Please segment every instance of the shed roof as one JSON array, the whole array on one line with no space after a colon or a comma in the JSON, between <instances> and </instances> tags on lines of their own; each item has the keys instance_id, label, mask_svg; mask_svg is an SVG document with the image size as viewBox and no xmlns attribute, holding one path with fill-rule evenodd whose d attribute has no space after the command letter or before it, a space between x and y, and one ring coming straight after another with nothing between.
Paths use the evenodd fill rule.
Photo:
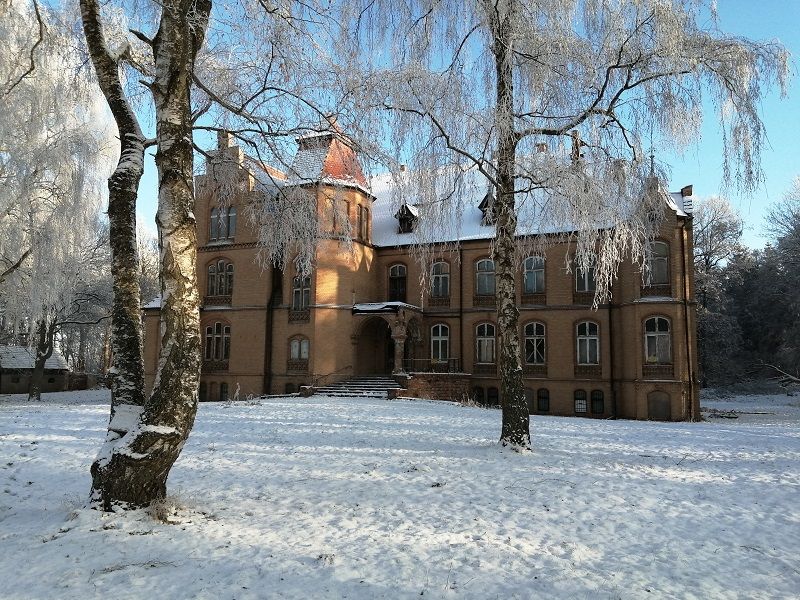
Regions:
<instances>
[{"instance_id":1,"label":"shed roof","mask_svg":"<svg viewBox=\"0 0 800 600\"><path fill-rule=\"evenodd\" d=\"M35 352L26 347L20 346L0 346L0 368L5 369L33 369L35 361ZM56 350L54 350L52 356L45 361L45 369L52 370L69 370L69 365L62 355Z\"/></svg>"}]
</instances>

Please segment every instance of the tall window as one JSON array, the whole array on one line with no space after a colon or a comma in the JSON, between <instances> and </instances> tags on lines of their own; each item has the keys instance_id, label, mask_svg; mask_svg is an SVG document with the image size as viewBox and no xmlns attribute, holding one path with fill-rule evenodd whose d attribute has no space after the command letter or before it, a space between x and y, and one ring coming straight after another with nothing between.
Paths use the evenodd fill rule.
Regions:
<instances>
[{"instance_id":1,"label":"tall window","mask_svg":"<svg viewBox=\"0 0 800 600\"><path fill-rule=\"evenodd\" d=\"M594 292L596 289L595 268L590 266L587 270L583 270L576 266L575 270L576 278L576 292Z\"/></svg>"},{"instance_id":2,"label":"tall window","mask_svg":"<svg viewBox=\"0 0 800 600\"><path fill-rule=\"evenodd\" d=\"M210 215L210 230L209 237L210 241L234 239L236 230L237 214L236 207L212 208Z\"/></svg>"},{"instance_id":3,"label":"tall window","mask_svg":"<svg viewBox=\"0 0 800 600\"><path fill-rule=\"evenodd\" d=\"M433 360L446 361L449 357L449 326L442 324L432 326L431 331L431 359Z\"/></svg>"},{"instance_id":4,"label":"tall window","mask_svg":"<svg viewBox=\"0 0 800 600\"><path fill-rule=\"evenodd\" d=\"M669 284L669 248L667 244L663 242L654 242L651 249L651 253L648 258L648 271L645 275L647 285L664 285Z\"/></svg>"},{"instance_id":5,"label":"tall window","mask_svg":"<svg viewBox=\"0 0 800 600\"><path fill-rule=\"evenodd\" d=\"M667 364L671 363L671 346L670 323L665 317L653 317L645 320L645 354L646 362L652 364Z\"/></svg>"},{"instance_id":6,"label":"tall window","mask_svg":"<svg viewBox=\"0 0 800 600\"><path fill-rule=\"evenodd\" d=\"M433 264L431 270L431 295L436 298L449 297L449 267L448 263L442 261Z\"/></svg>"},{"instance_id":7,"label":"tall window","mask_svg":"<svg viewBox=\"0 0 800 600\"><path fill-rule=\"evenodd\" d=\"M309 340L305 338L295 338L290 341L290 358L293 360L307 360L309 356Z\"/></svg>"},{"instance_id":8,"label":"tall window","mask_svg":"<svg viewBox=\"0 0 800 600\"><path fill-rule=\"evenodd\" d=\"M580 414L587 412L587 395L585 390L576 390L574 393L574 407L575 413Z\"/></svg>"},{"instance_id":9,"label":"tall window","mask_svg":"<svg viewBox=\"0 0 800 600\"><path fill-rule=\"evenodd\" d=\"M545 350L546 346L545 329L545 325L539 322L527 323L524 330L525 362L528 364L536 364L540 365L545 364Z\"/></svg>"},{"instance_id":10,"label":"tall window","mask_svg":"<svg viewBox=\"0 0 800 600\"><path fill-rule=\"evenodd\" d=\"M577 325L577 354L578 364L583 365L592 365L599 364L599 345L598 326L595 322L582 322Z\"/></svg>"},{"instance_id":11,"label":"tall window","mask_svg":"<svg viewBox=\"0 0 800 600\"><path fill-rule=\"evenodd\" d=\"M476 295L481 296L495 296L495 268L494 261L490 259L481 259L476 264Z\"/></svg>"},{"instance_id":12,"label":"tall window","mask_svg":"<svg viewBox=\"0 0 800 600\"><path fill-rule=\"evenodd\" d=\"M358 231L360 239L365 242L368 242L369 238L369 210L367 207L359 205L358 208Z\"/></svg>"},{"instance_id":13,"label":"tall window","mask_svg":"<svg viewBox=\"0 0 800 600\"><path fill-rule=\"evenodd\" d=\"M224 260L219 260L210 264L208 268L207 296L227 296L232 295L233 288L234 268L233 264Z\"/></svg>"},{"instance_id":14,"label":"tall window","mask_svg":"<svg viewBox=\"0 0 800 600\"><path fill-rule=\"evenodd\" d=\"M205 349L204 356L205 360L228 360L230 353L230 344L231 330L230 326L220 322L216 322L205 327Z\"/></svg>"},{"instance_id":15,"label":"tall window","mask_svg":"<svg viewBox=\"0 0 800 600\"><path fill-rule=\"evenodd\" d=\"M397 264L390 267L389 274L389 300L391 301L406 302L406 266L402 264Z\"/></svg>"},{"instance_id":16,"label":"tall window","mask_svg":"<svg viewBox=\"0 0 800 600\"><path fill-rule=\"evenodd\" d=\"M537 391L537 410L540 412L549 412L549 390L545 388L539 388Z\"/></svg>"},{"instance_id":17,"label":"tall window","mask_svg":"<svg viewBox=\"0 0 800 600\"><path fill-rule=\"evenodd\" d=\"M343 235L348 233L349 213L349 203L344 199L337 199L335 203L336 209L334 212L334 232L339 235Z\"/></svg>"},{"instance_id":18,"label":"tall window","mask_svg":"<svg viewBox=\"0 0 800 600\"><path fill-rule=\"evenodd\" d=\"M223 381L220 385L220 394L219 401L223 402L228 400L228 384L224 382Z\"/></svg>"},{"instance_id":19,"label":"tall window","mask_svg":"<svg viewBox=\"0 0 800 600\"><path fill-rule=\"evenodd\" d=\"M540 257L528 257L523 264L523 273L524 277L523 284L523 294L531 294L544 293L545 289L545 267L544 258Z\"/></svg>"},{"instance_id":20,"label":"tall window","mask_svg":"<svg viewBox=\"0 0 800 600\"><path fill-rule=\"evenodd\" d=\"M296 276L293 280L292 303L292 310L302 310L308 308L310 304L310 277L303 277Z\"/></svg>"},{"instance_id":21,"label":"tall window","mask_svg":"<svg viewBox=\"0 0 800 600\"><path fill-rule=\"evenodd\" d=\"M591 395L591 414L603 414L604 410L604 396L603 391L599 390L592 390Z\"/></svg>"},{"instance_id":22,"label":"tall window","mask_svg":"<svg viewBox=\"0 0 800 600\"><path fill-rule=\"evenodd\" d=\"M490 323L482 323L476 327L476 357L478 363L495 363L495 326Z\"/></svg>"}]
</instances>

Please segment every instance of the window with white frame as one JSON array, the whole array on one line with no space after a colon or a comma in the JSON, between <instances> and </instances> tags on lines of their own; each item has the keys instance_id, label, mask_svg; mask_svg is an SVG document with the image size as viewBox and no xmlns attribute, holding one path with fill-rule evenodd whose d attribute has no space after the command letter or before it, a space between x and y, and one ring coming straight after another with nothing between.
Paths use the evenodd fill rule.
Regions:
<instances>
[{"instance_id":1,"label":"window with white frame","mask_svg":"<svg viewBox=\"0 0 800 600\"><path fill-rule=\"evenodd\" d=\"M209 240L214 241L234 239L235 235L237 220L237 212L235 207L231 207L213 208L210 214L210 223Z\"/></svg>"},{"instance_id":2,"label":"window with white frame","mask_svg":"<svg viewBox=\"0 0 800 600\"><path fill-rule=\"evenodd\" d=\"M590 321L582 322L577 325L577 359L579 365L594 365L599 364L599 344L598 325Z\"/></svg>"},{"instance_id":3,"label":"window with white frame","mask_svg":"<svg viewBox=\"0 0 800 600\"><path fill-rule=\"evenodd\" d=\"M208 268L207 293L208 296L227 296L232 295L234 272L234 265L227 261L221 259L211 263Z\"/></svg>"},{"instance_id":4,"label":"window with white frame","mask_svg":"<svg viewBox=\"0 0 800 600\"><path fill-rule=\"evenodd\" d=\"M438 361L446 361L449 357L449 327L444 324L436 324L431 329L431 359Z\"/></svg>"},{"instance_id":5,"label":"window with white frame","mask_svg":"<svg viewBox=\"0 0 800 600\"><path fill-rule=\"evenodd\" d=\"M533 322L525 325L524 332L525 362L528 364L545 365L546 354L545 353L546 349L545 326L542 322Z\"/></svg>"},{"instance_id":6,"label":"window with white frame","mask_svg":"<svg viewBox=\"0 0 800 600\"><path fill-rule=\"evenodd\" d=\"M482 323L476 327L476 358L478 363L495 363L495 326L490 323Z\"/></svg>"},{"instance_id":7,"label":"window with white frame","mask_svg":"<svg viewBox=\"0 0 800 600\"><path fill-rule=\"evenodd\" d=\"M303 277L297 276L293 278L292 301L292 310L303 310L309 307L310 303L310 277Z\"/></svg>"},{"instance_id":8,"label":"window with white frame","mask_svg":"<svg viewBox=\"0 0 800 600\"><path fill-rule=\"evenodd\" d=\"M527 257L523 263L523 294L537 294L544 293L545 289L545 262L543 257Z\"/></svg>"},{"instance_id":9,"label":"window with white frame","mask_svg":"<svg viewBox=\"0 0 800 600\"><path fill-rule=\"evenodd\" d=\"M293 360L307 360L309 356L309 340L305 338L295 338L290 341L290 358Z\"/></svg>"},{"instance_id":10,"label":"window with white frame","mask_svg":"<svg viewBox=\"0 0 800 600\"><path fill-rule=\"evenodd\" d=\"M205 327L205 347L204 356L205 360L228 360L230 353L231 326L220 322L216 322Z\"/></svg>"},{"instance_id":11,"label":"window with white frame","mask_svg":"<svg viewBox=\"0 0 800 600\"><path fill-rule=\"evenodd\" d=\"M481 296L495 296L495 268L494 261L490 259L481 259L476 264L476 295Z\"/></svg>"},{"instance_id":12,"label":"window with white frame","mask_svg":"<svg viewBox=\"0 0 800 600\"><path fill-rule=\"evenodd\" d=\"M645 347L645 359L648 364L670 364L672 360L671 355L671 343L670 324L669 320L663 317L651 317L645 321L645 337L644 341Z\"/></svg>"},{"instance_id":13,"label":"window with white frame","mask_svg":"<svg viewBox=\"0 0 800 600\"><path fill-rule=\"evenodd\" d=\"M574 395L574 410L576 414L581 414L587 412L587 394L585 390L575 390Z\"/></svg>"},{"instance_id":14,"label":"window with white frame","mask_svg":"<svg viewBox=\"0 0 800 600\"><path fill-rule=\"evenodd\" d=\"M647 262L647 272L645 275L645 281L647 285L664 285L669 284L669 248L667 244L663 242L653 242Z\"/></svg>"},{"instance_id":15,"label":"window with white frame","mask_svg":"<svg viewBox=\"0 0 800 600\"><path fill-rule=\"evenodd\" d=\"M588 269L584 270L576 266L575 270L576 282L576 286L575 288L577 292L596 292L595 267L589 267Z\"/></svg>"},{"instance_id":16,"label":"window with white frame","mask_svg":"<svg viewBox=\"0 0 800 600\"><path fill-rule=\"evenodd\" d=\"M433 264L431 268L431 296L437 298L449 297L449 266L447 262L441 261Z\"/></svg>"}]
</instances>

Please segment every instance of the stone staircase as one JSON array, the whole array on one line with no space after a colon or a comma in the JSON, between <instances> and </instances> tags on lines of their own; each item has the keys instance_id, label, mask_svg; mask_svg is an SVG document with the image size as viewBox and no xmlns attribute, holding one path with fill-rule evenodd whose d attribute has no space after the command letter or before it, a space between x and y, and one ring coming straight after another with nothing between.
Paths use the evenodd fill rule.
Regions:
<instances>
[{"instance_id":1,"label":"stone staircase","mask_svg":"<svg viewBox=\"0 0 800 600\"><path fill-rule=\"evenodd\" d=\"M377 376L365 376L352 378L316 388L314 394L339 397L348 397L376 398L387 399L389 389L400 389L401 387L395 380L389 377L375 375Z\"/></svg>"}]
</instances>

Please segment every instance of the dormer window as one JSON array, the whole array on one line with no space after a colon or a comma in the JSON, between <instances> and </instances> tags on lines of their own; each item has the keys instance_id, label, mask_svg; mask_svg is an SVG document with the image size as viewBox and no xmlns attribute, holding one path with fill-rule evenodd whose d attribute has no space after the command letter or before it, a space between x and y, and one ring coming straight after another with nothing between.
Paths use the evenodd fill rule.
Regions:
<instances>
[{"instance_id":1,"label":"dormer window","mask_svg":"<svg viewBox=\"0 0 800 600\"><path fill-rule=\"evenodd\" d=\"M418 219L419 213L417 208L411 205L404 203L395 215L399 222L399 233L412 233L416 225Z\"/></svg>"},{"instance_id":2,"label":"dormer window","mask_svg":"<svg viewBox=\"0 0 800 600\"><path fill-rule=\"evenodd\" d=\"M479 205L479 208L483 215L482 224L487 225L495 225L497 217L495 203L495 194L494 189L490 189L484 197Z\"/></svg>"}]
</instances>

